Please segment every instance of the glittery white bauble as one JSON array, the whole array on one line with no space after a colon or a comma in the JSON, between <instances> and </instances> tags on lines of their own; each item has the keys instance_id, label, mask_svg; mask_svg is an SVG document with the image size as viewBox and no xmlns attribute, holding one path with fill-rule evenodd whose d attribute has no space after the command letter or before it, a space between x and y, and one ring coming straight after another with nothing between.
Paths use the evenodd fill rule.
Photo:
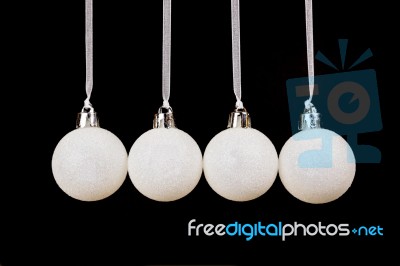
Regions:
<instances>
[{"instance_id":1,"label":"glittery white bauble","mask_svg":"<svg viewBox=\"0 0 400 266\"><path fill-rule=\"evenodd\" d=\"M132 146L128 158L128 170L129 176L134 186L145 196L151 199L164 202L177 200L189 194L195 188L199 181L202 173L202 154L200 149L194 139L189 135L183 131L176 128L155 128L146 132L139 137Z\"/></svg>"},{"instance_id":2,"label":"glittery white bauble","mask_svg":"<svg viewBox=\"0 0 400 266\"><path fill-rule=\"evenodd\" d=\"M325 129L308 129L297 133L288 140L283 147L279 155L279 175L282 182L286 189L295 197L302 201L315 204L327 203L336 200L346 192L352 184L356 172L355 158L352 150L348 143L339 135L332 131Z\"/></svg>"},{"instance_id":3,"label":"glittery white bauble","mask_svg":"<svg viewBox=\"0 0 400 266\"><path fill-rule=\"evenodd\" d=\"M252 128L229 128L216 135L208 144L205 151L203 164L205 177L208 183L214 191L224 198L234 201L248 201L259 197L265 193L272 185L276 179L278 168L278 156L275 148L271 141L264 134L257 130Z\"/></svg>"},{"instance_id":4,"label":"glittery white bauble","mask_svg":"<svg viewBox=\"0 0 400 266\"><path fill-rule=\"evenodd\" d=\"M56 147L52 159L52 169L55 180L60 188L67 194L76 199L84 201L96 201L108 197L118 190L126 178L127 172L127 152L122 142L114 134L107 130L97 127L89 127L85 128L79 128L70 132L62 138Z\"/></svg>"}]
</instances>

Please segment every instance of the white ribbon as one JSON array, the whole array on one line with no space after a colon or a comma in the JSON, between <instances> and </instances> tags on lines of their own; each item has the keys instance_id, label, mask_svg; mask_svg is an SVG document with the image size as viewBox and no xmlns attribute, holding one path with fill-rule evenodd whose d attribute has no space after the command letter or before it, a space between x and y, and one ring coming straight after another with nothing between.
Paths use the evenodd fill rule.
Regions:
<instances>
[{"instance_id":1,"label":"white ribbon","mask_svg":"<svg viewBox=\"0 0 400 266\"><path fill-rule=\"evenodd\" d=\"M92 0L85 0L85 38L86 60L86 91L87 97L84 102L84 108L91 108L90 99L93 87L93 4Z\"/></svg>"},{"instance_id":2,"label":"white ribbon","mask_svg":"<svg viewBox=\"0 0 400 266\"><path fill-rule=\"evenodd\" d=\"M305 107L308 108L310 107L314 91L314 49L313 44L314 46L313 35L313 17L312 4L312 0L305 0L306 25L307 57L308 73L309 87L309 91L310 95L309 99L305 101Z\"/></svg>"},{"instance_id":3,"label":"white ribbon","mask_svg":"<svg viewBox=\"0 0 400 266\"><path fill-rule=\"evenodd\" d=\"M162 62L162 89L163 103L163 107L169 107L170 89L170 70L171 61L170 63L171 57L171 0L163 0L163 29Z\"/></svg>"},{"instance_id":4,"label":"white ribbon","mask_svg":"<svg viewBox=\"0 0 400 266\"><path fill-rule=\"evenodd\" d=\"M231 0L231 10L232 44L232 52L233 74L233 87L235 95L237 100L236 105L237 108L243 108L243 104L241 100L241 71L240 48L240 21L239 4L239 0Z\"/></svg>"}]
</instances>

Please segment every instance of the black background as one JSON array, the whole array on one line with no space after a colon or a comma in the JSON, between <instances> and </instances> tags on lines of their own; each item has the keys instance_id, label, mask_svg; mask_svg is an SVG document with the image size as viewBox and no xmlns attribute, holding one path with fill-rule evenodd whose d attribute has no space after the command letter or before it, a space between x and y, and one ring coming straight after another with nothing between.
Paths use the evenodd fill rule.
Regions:
<instances>
[{"instance_id":1,"label":"black background","mask_svg":"<svg viewBox=\"0 0 400 266\"><path fill-rule=\"evenodd\" d=\"M393 251L388 247L396 233L389 223L394 212L394 201L389 189L394 186L387 167L388 148L385 143L387 119L389 43L391 39L386 32L389 24L381 2L319 1L314 2L315 51L321 50L337 65L340 61L337 39L349 39L347 62L352 64L365 49L371 48L374 56L353 69L376 69L384 130L359 135L359 143L377 146L383 154L381 164L357 164L357 172L352 186L341 198L328 204L312 205L297 200L285 190L278 177L269 192L252 201L241 203L228 201L211 190L203 176L195 189L183 199L168 203L155 202L140 194L134 187L128 177L120 189L110 197L97 202L82 202L65 195L54 181L51 170L51 156L58 141L75 127L76 114L81 110L85 96L85 5L83 1L46 1L21 3L3 11L14 14L8 21L5 55L8 59L2 101L4 129L3 150L5 171L0 178L0 262L2 266L15 265L66 264L70 265L209 264L240 265L267 264L276 260L278 265L290 261L311 265L344 265L375 260L381 265L388 265ZM94 1L94 86L91 101L100 117L102 127L109 130L121 139L128 151L136 139L152 126L153 115L162 104L161 84L162 1ZM230 1L172 1L172 64L170 104L174 110L177 126L195 139L203 153L211 138L226 128L228 115L234 108L235 98L232 88ZM241 1L242 101L252 117L252 126L267 135L279 152L291 133L285 82L289 79L307 75L304 9L304 1ZM242 237L187 237L187 223L194 218L198 223L263 222L348 223L352 226L379 225L384 228L384 237L293 237L283 242L280 238L257 237L248 242ZM316 75L333 73L332 69L316 61Z\"/></svg>"}]
</instances>

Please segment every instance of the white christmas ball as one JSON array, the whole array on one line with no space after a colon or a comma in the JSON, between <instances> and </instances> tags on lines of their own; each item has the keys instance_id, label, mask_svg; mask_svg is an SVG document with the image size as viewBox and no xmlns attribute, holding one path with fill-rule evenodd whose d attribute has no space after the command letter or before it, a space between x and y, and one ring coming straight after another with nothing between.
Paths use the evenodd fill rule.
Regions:
<instances>
[{"instance_id":1,"label":"white christmas ball","mask_svg":"<svg viewBox=\"0 0 400 266\"><path fill-rule=\"evenodd\" d=\"M205 178L212 189L221 196L232 201L248 201L259 197L265 193L272 185L276 178L278 170L278 156L275 148L271 141L264 134L257 130L252 128L229 128L219 133L210 141L205 150L203 163Z\"/></svg>"},{"instance_id":2,"label":"white christmas ball","mask_svg":"<svg viewBox=\"0 0 400 266\"><path fill-rule=\"evenodd\" d=\"M56 147L52 159L52 169L55 180L59 187L68 195L76 199L84 201L96 201L108 197L118 190L126 178L127 172L127 152L122 142L111 132L98 127L77 128L70 132L62 138Z\"/></svg>"},{"instance_id":3,"label":"white christmas ball","mask_svg":"<svg viewBox=\"0 0 400 266\"><path fill-rule=\"evenodd\" d=\"M165 202L177 200L189 194L195 188L199 181L202 173L202 154L200 149L194 139L189 135L183 131L176 128L155 128L146 132L139 137L132 146L128 158L128 170L129 176L134 186L145 196L153 200Z\"/></svg>"},{"instance_id":4,"label":"white christmas ball","mask_svg":"<svg viewBox=\"0 0 400 266\"><path fill-rule=\"evenodd\" d=\"M346 192L352 184L355 174L356 169L354 153L349 145L341 136L334 132L326 129L308 129L297 133L290 138L284 145L279 155L279 176L284 186L293 196L302 201L315 204L320 204L330 202L336 200Z\"/></svg>"}]
</instances>

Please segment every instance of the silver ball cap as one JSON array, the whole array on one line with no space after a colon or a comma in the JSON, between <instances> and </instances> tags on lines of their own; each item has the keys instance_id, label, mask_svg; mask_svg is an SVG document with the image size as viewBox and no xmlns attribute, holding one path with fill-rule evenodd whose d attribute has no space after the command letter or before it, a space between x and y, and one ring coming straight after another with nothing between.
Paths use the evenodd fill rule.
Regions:
<instances>
[{"instance_id":1,"label":"silver ball cap","mask_svg":"<svg viewBox=\"0 0 400 266\"><path fill-rule=\"evenodd\" d=\"M80 113L79 112L77 117L76 124L76 128L93 127L100 127L99 122L99 120L97 114L92 106L88 107L84 107Z\"/></svg>"},{"instance_id":2,"label":"silver ball cap","mask_svg":"<svg viewBox=\"0 0 400 266\"><path fill-rule=\"evenodd\" d=\"M153 124L153 128L175 128L175 123L173 113L173 111L171 107L165 107L163 106L158 109L158 113L154 115Z\"/></svg>"},{"instance_id":3,"label":"silver ball cap","mask_svg":"<svg viewBox=\"0 0 400 266\"><path fill-rule=\"evenodd\" d=\"M236 108L235 111L230 113L228 121L228 128L251 128L251 119L249 114L245 108L244 107L242 108Z\"/></svg>"},{"instance_id":4,"label":"silver ball cap","mask_svg":"<svg viewBox=\"0 0 400 266\"><path fill-rule=\"evenodd\" d=\"M303 114L300 115L300 119L298 129L300 130L304 130L317 128L321 128L321 114L317 112L317 110L313 104L309 103L305 108Z\"/></svg>"}]
</instances>

